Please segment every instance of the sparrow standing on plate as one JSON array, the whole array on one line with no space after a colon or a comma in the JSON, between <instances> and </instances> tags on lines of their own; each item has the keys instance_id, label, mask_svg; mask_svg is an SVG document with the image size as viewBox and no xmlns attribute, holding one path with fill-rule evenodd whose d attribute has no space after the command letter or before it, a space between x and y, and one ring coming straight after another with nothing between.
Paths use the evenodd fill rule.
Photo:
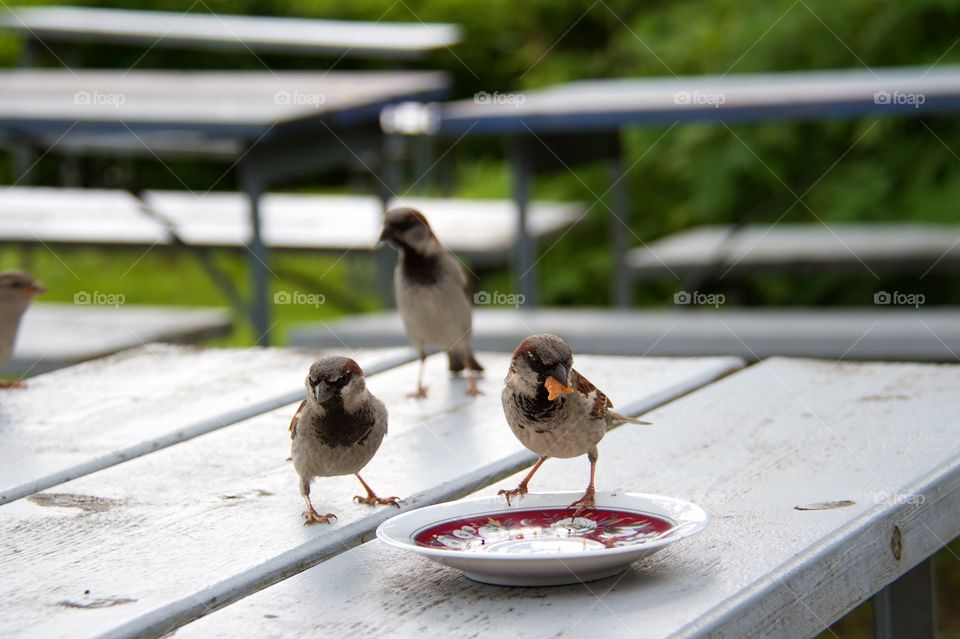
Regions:
<instances>
[{"instance_id":1,"label":"sparrow standing on plate","mask_svg":"<svg viewBox=\"0 0 960 639\"><path fill-rule=\"evenodd\" d=\"M471 346L472 328L472 294L462 267L455 255L438 240L423 214L413 208L395 208L386 213L380 241L388 241L399 250L399 259L394 275L396 302L407 334L418 351L421 363L416 391L410 395L425 398L427 388L422 384L428 345L433 345L443 349L448 353L449 370L455 374L466 370L468 382L467 393L471 395L481 394L476 382L476 374L484 369L476 360Z\"/></svg>"},{"instance_id":2,"label":"sparrow standing on plate","mask_svg":"<svg viewBox=\"0 0 960 639\"><path fill-rule=\"evenodd\" d=\"M300 405L289 427L292 443L292 461L300 479L300 490L308 508L303 515L306 520L305 524L328 523L337 517L332 514L320 515L314 508L310 499L310 483L313 478L354 474L367 492L366 497L355 496L353 501L369 505L384 504L398 506L398 497L379 498L360 476L359 472L372 458L378 449L387 431L387 411L383 403L367 390L362 370L356 362L346 357L325 356L313 364L305 381L307 397Z\"/></svg>"},{"instance_id":3,"label":"sparrow standing on plate","mask_svg":"<svg viewBox=\"0 0 960 639\"><path fill-rule=\"evenodd\" d=\"M642 421L614 412L611 400L574 369L571 349L559 336L548 334L532 335L522 341L514 352L502 394L504 412L511 430L524 446L541 457L515 489L498 491L510 501L512 497L525 495L531 478L549 457L570 458L586 454L590 462L590 480L584 496L569 506L579 511L595 507L595 473L598 456L597 445L609 428L623 423L648 424Z\"/></svg>"},{"instance_id":4,"label":"sparrow standing on plate","mask_svg":"<svg viewBox=\"0 0 960 639\"><path fill-rule=\"evenodd\" d=\"M25 272L12 270L0 272L0 367L6 366L12 355L22 316L35 296L44 293L46 289ZM23 387L23 383L0 380L0 388Z\"/></svg>"}]
</instances>

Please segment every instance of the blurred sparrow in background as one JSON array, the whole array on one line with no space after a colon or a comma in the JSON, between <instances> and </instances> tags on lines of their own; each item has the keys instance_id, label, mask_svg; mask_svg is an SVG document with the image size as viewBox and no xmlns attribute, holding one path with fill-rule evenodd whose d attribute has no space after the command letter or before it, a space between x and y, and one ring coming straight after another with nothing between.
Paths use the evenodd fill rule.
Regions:
<instances>
[{"instance_id":1,"label":"blurred sparrow in background","mask_svg":"<svg viewBox=\"0 0 960 639\"><path fill-rule=\"evenodd\" d=\"M522 341L514 352L502 394L504 412L511 430L525 447L541 456L516 489L499 491L509 502L512 497L526 495L529 480L549 457L570 458L586 454L590 462L590 480L584 496L569 506L578 511L595 507L595 472L598 455L597 446L609 428L626 422L640 424L649 424L612 411L612 402L591 383L574 369L571 349L559 336L547 334L532 335Z\"/></svg>"},{"instance_id":2,"label":"blurred sparrow in background","mask_svg":"<svg viewBox=\"0 0 960 639\"><path fill-rule=\"evenodd\" d=\"M417 389L411 396L425 397L427 388L423 385L424 368L428 345L434 345L447 351L450 371L456 374L465 370L468 378L467 394L474 395L481 393L476 384L476 374L484 370L474 356L471 345L472 329L472 294L462 267L455 255L438 240L423 214L413 208L397 208L387 212L380 240L389 242L398 249L400 255L394 276L396 301L407 335L417 350L421 361Z\"/></svg>"},{"instance_id":3,"label":"blurred sparrow in background","mask_svg":"<svg viewBox=\"0 0 960 639\"><path fill-rule=\"evenodd\" d=\"M359 472L372 458L378 449L387 431L387 411L383 403L367 390L362 370L356 362L346 357L325 356L313 364L305 381L307 397L300 405L289 427L292 443L292 461L300 479L300 490L308 508L303 515L307 524L329 522L337 517L332 514L320 515L314 508L310 499L310 483L313 478L354 474L368 494L364 497L355 496L354 501L368 505L387 504L399 507L398 497L379 498L360 476Z\"/></svg>"},{"instance_id":4,"label":"blurred sparrow in background","mask_svg":"<svg viewBox=\"0 0 960 639\"><path fill-rule=\"evenodd\" d=\"M19 271L12 270L0 272L0 367L6 366L12 355L22 316L35 296L43 293L46 289L37 282L28 274ZM13 382L0 380L0 388L21 387L25 386L20 382Z\"/></svg>"}]
</instances>

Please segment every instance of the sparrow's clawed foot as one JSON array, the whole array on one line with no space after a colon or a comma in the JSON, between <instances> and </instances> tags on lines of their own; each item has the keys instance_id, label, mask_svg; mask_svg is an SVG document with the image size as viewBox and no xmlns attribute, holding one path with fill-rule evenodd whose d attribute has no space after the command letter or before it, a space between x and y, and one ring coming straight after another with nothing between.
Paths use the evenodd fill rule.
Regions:
<instances>
[{"instance_id":1,"label":"sparrow's clawed foot","mask_svg":"<svg viewBox=\"0 0 960 639\"><path fill-rule=\"evenodd\" d=\"M418 386L417 390L413 392L407 394L407 397L422 399L427 397L427 387L423 386Z\"/></svg>"},{"instance_id":2,"label":"sparrow's clawed foot","mask_svg":"<svg viewBox=\"0 0 960 639\"><path fill-rule=\"evenodd\" d=\"M395 497L381 498L377 496L366 482L362 478L357 472L355 475L367 493L366 497L354 496L354 502L374 506L378 504L383 505L393 505L400 509L399 501L399 497Z\"/></svg>"},{"instance_id":3,"label":"sparrow's clawed foot","mask_svg":"<svg viewBox=\"0 0 960 639\"><path fill-rule=\"evenodd\" d=\"M586 510L593 510L596 508L595 499L595 488L591 485L586 491L583 497L569 505L568 508L575 510L574 514L575 516Z\"/></svg>"},{"instance_id":4,"label":"sparrow's clawed foot","mask_svg":"<svg viewBox=\"0 0 960 639\"><path fill-rule=\"evenodd\" d=\"M468 378L468 383L466 393L470 396L479 396L485 393L477 386L476 378L471 375Z\"/></svg>"},{"instance_id":5,"label":"sparrow's clawed foot","mask_svg":"<svg viewBox=\"0 0 960 639\"><path fill-rule=\"evenodd\" d=\"M528 493L527 484L521 483L517 488L510 490L504 489L498 490L498 496L505 496L508 506L511 505L511 499L515 497L524 498L522 497Z\"/></svg>"},{"instance_id":6,"label":"sparrow's clawed foot","mask_svg":"<svg viewBox=\"0 0 960 639\"><path fill-rule=\"evenodd\" d=\"M358 495L353 498L356 503L373 506L378 505L391 505L400 508L399 502L400 498L395 496L385 498L381 498L370 492L365 498Z\"/></svg>"},{"instance_id":7,"label":"sparrow's clawed foot","mask_svg":"<svg viewBox=\"0 0 960 639\"><path fill-rule=\"evenodd\" d=\"M304 525L308 525L316 523L331 524L333 520L337 519L336 515L329 513L321 516L312 506L302 514L305 520Z\"/></svg>"},{"instance_id":8,"label":"sparrow's clawed foot","mask_svg":"<svg viewBox=\"0 0 960 639\"><path fill-rule=\"evenodd\" d=\"M27 388L27 386L24 382L20 381L0 380L0 389L4 388L23 389Z\"/></svg>"}]
</instances>

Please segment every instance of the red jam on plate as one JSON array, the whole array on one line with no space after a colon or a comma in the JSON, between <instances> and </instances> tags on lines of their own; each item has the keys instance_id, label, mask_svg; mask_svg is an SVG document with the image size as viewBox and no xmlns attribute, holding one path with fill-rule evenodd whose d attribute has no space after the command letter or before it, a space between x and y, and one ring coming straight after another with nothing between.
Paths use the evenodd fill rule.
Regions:
<instances>
[{"instance_id":1,"label":"red jam on plate","mask_svg":"<svg viewBox=\"0 0 960 639\"><path fill-rule=\"evenodd\" d=\"M556 508L498 512L474 515L434 525L417 532L413 539L422 547L466 551L515 552L575 552L583 550L599 550L641 544L656 539L672 528L673 524L667 520L646 514L608 509L588 510L575 517L569 508Z\"/></svg>"}]
</instances>

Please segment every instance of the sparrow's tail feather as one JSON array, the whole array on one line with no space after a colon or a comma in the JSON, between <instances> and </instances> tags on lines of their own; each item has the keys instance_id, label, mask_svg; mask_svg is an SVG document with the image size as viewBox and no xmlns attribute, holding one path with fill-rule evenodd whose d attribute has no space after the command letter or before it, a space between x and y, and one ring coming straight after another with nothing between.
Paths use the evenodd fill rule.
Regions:
<instances>
[{"instance_id":1,"label":"sparrow's tail feather","mask_svg":"<svg viewBox=\"0 0 960 639\"><path fill-rule=\"evenodd\" d=\"M458 373L464 370L468 362L471 370L479 372L484 370L482 366L477 361L472 351L468 352L465 358L463 353L450 351L448 354L449 370L454 373Z\"/></svg>"},{"instance_id":2,"label":"sparrow's tail feather","mask_svg":"<svg viewBox=\"0 0 960 639\"><path fill-rule=\"evenodd\" d=\"M652 425L652 423L650 422L643 421L639 419L623 415L614 411L608 411L608 416L612 418L615 423L629 423L643 425Z\"/></svg>"}]
</instances>

